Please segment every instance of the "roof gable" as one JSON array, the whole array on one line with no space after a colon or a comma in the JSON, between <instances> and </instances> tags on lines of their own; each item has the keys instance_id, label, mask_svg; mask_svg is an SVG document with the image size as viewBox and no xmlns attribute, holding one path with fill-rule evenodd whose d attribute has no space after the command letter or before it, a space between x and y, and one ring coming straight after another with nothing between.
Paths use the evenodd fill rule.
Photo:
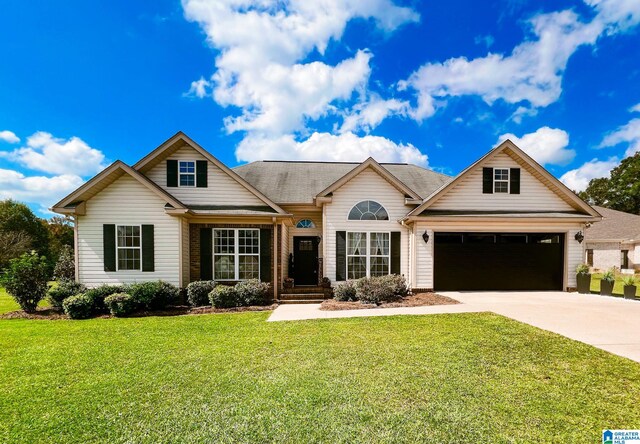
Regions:
<instances>
[{"instance_id":1,"label":"roof gable","mask_svg":"<svg viewBox=\"0 0 640 444\"><path fill-rule=\"evenodd\" d=\"M223 174L227 176L262 202L270 207L278 214L286 214L286 212L261 192L255 188L231 169L225 165L198 144L183 133L178 132L150 153L144 157L133 166L134 169L144 174L148 173L159 163L186 146L192 149L212 164Z\"/></svg>"},{"instance_id":2,"label":"roof gable","mask_svg":"<svg viewBox=\"0 0 640 444\"><path fill-rule=\"evenodd\" d=\"M463 171L454 179L437 190L425 199L423 203L410 212L408 216L415 216L432 207L444 197L457 192L457 187L462 184L471 176L477 173L484 166L490 165L498 156L507 156L547 189L565 203L568 208L593 217L600 217L599 213L580 198L523 151L510 141L506 140Z\"/></svg>"}]
</instances>

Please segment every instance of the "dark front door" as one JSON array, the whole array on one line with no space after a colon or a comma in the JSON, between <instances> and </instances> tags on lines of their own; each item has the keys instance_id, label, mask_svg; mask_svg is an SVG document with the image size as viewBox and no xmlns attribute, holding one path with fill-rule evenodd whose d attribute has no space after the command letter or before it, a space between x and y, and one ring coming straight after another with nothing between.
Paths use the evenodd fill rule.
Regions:
<instances>
[{"instance_id":1,"label":"dark front door","mask_svg":"<svg viewBox=\"0 0 640 444\"><path fill-rule=\"evenodd\" d=\"M295 285L317 285L318 259L318 244L317 237L302 237L294 236L294 273Z\"/></svg>"},{"instance_id":2,"label":"dark front door","mask_svg":"<svg viewBox=\"0 0 640 444\"><path fill-rule=\"evenodd\" d=\"M436 233L434 247L434 290L561 290L563 285L564 253L564 234L560 233Z\"/></svg>"}]
</instances>

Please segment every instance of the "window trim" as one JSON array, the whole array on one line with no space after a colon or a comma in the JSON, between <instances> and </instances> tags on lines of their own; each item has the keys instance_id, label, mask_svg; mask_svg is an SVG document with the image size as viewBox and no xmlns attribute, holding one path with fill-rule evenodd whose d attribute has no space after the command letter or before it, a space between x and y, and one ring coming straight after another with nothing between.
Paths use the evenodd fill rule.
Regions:
<instances>
[{"instance_id":1,"label":"window trim","mask_svg":"<svg viewBox=\"0 0 640 444\"><path fill-rule=\"evenodd\" d=\"M493 167L493 173L492 177L493 181L493 194L510 194L510 181L511 177L510 168L506 167ZM502 170L507 172L506 179L496 179L496 170ZM496 191L496 183L506 183L507 185L506 191Z\"/></svg>"},{"instance_id":2,"label":"window trim","mask_svg":"<svg viewBox=\"0 0 640 444\"><path fill-rule=\"evenodd\" d=\"M308 218L304 218L299 220L298 220L295 227L297 229L313 229L317 228L315 223L312 219ZM304 221L308 221L312 224L309 226L305 227L301 227L298 225L302 222L306 222Z\"/></svg>"},{"instance_id":3,"label":"window trim","mask_svg":"<svg viewBox=\"0 0 640 444\"><path fill-rule=\"evenodd\" d=\"M115 236L116 258L116 272L123 271L123 272L132 271L142 271L142 224L115 224ZM140 243L139 247L120 247L118 244L118 227L139 227ZM119 254L118 254L121 249L123 250L128 249L132 250L134 249L138 249L140 253L139 266L137 269L128 269L120 270L119 263Z\"/></svg>"},{"instance_id":4,"label":"window trim","mask_svg":"<svg viewBox=\"0 0 640 444\"><path fill-rule=\"evenodd\" d=\"M380 258L388 257L388 273L385 275L391 275L391 231L382 231L378 230L366 231L357 231L346 231L345 242L346 242L345 249L345 258L346 276L347 280L354 280L349 277L349 257L365 257L365 266L366 272L365 277L371 277L371 257ZM389 246L388 255L371 255L370 246L371 233L380 234L387 234L388 236ZM366 238L366 255L357 255L349 254L349 235L354 233L364 233Z\"/></svg>"},{"instance_id":5,"label":"window trim","mask_svg":"<svg viewBox=\"0 0 640 444\"><path fill-rule=\"evenodd\" d=\"M197 164L196 160L184 159L178 159L178 187L181 188L195 188L197 185ZM186 163L189 162L193 163L194 173L181 173L180 169L181 163ZM188 175L193 176L193 185L181 185L181 176Z\"/></svg>"},{"instance_id":6,"label":"window trim","mask_svg":"<svg viewBox=\"0 0 640 444\"><path fill-rule=\"evenodd\" d=\"M259 228L212 228L212 274L213 280L221 282L236 282L250 280L248 279L239 279L240 269L240 262L239 260L240 256L257 256L258 260L258 280L262 280L261 271L261 260L260 237L261 233ZM215 231L222 231L222 230L234 232L234 254L222 254L220 253L216 254L215 249ZM215 272L215 260L216 256L234 256L234 278L230 279L216 279ZM239 252L239 230L252 231L257 232L258 246L258 252L249 254Z\"/></svg>"},{"instance_id":7,"label":"window trim","mask_svg":"<svg viewBox=\"0 0 640 444\"><path fill-rule=\"evenodd\" d=\"M388 211L384 205L378 201L373 199L363 199L350 207L347 213L347 221L354 222L386 222L391 220ZM387 219L378 219L372 220L354 219L350 219L349 216L355 207L364 202L373 202L378 204L385 212L387 216Z\"/></svg>"}]
</instances>

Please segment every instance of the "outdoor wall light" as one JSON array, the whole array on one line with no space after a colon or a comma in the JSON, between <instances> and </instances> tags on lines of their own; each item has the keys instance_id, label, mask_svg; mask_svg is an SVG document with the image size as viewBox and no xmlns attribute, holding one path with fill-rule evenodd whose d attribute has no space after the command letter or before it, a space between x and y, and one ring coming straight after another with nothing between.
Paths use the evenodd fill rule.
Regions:
<instances>
[{"instance_id":1,"label":"outdoor wall light","mask_svg":"<svg viewBox=\"0 0 640 444\"><path fill-rule=\"evenodd\" d=\"M579 242L580 243L582 243L584 239L584 235L583 235L582 231L578 231L575 236L575 240Z\"/></svg>"},{"instance_id":2,"label":"outdoor wall light","mask_svg":"<svg viewBox=\"0 0 640 444\"><path fill-rule=\"evenodd\" d=\"M425 231L422 235L422 237L425 243L428 243L429 239L429 235L427 231L425 229Z\"/></svg>"}]
</instances>

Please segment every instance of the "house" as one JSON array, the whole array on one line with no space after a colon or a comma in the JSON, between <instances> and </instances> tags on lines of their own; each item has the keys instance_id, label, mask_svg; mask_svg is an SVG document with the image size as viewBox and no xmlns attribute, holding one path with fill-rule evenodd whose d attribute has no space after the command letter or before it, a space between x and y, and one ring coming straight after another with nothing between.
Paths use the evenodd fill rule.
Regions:
<instances>
[{"instance_id":1,"label":"house","mask_svg":"<svg viewBox=\"0 0 640 444\"><path fill-rule=\"evenodd\" d=\"M597 206L593 207L603 216L602 221L589 227L585 230L586 263L595 269L604 270L614 267L631 272L635 269L640 271L640 216Z\"/></svg>"},{"instance_id":2,"label":"house","mask_svg":"<svg viewBox=\"0 0 640 444\"><path fill-rule=\"evenodd\" d=\"M413 289L459 290L561 290L576 287L574 269L585 257L581 234L586 224L600 220L600 214L579 198L508 139L454 178L409 164L381 164L370 158L360 163L265 161L229 168L180 131L131 167L118 160L51 208L57 213L71 215L75 221L77 279L88 285L162 279L184 288L191 281L210 279L226 282L255 278L272 283L273 298L278 298L285 277L294 277L296 286L316 286L324 276L334 283L361 277L395 273L404 275Z\"/></svg>"}]
</instances>

